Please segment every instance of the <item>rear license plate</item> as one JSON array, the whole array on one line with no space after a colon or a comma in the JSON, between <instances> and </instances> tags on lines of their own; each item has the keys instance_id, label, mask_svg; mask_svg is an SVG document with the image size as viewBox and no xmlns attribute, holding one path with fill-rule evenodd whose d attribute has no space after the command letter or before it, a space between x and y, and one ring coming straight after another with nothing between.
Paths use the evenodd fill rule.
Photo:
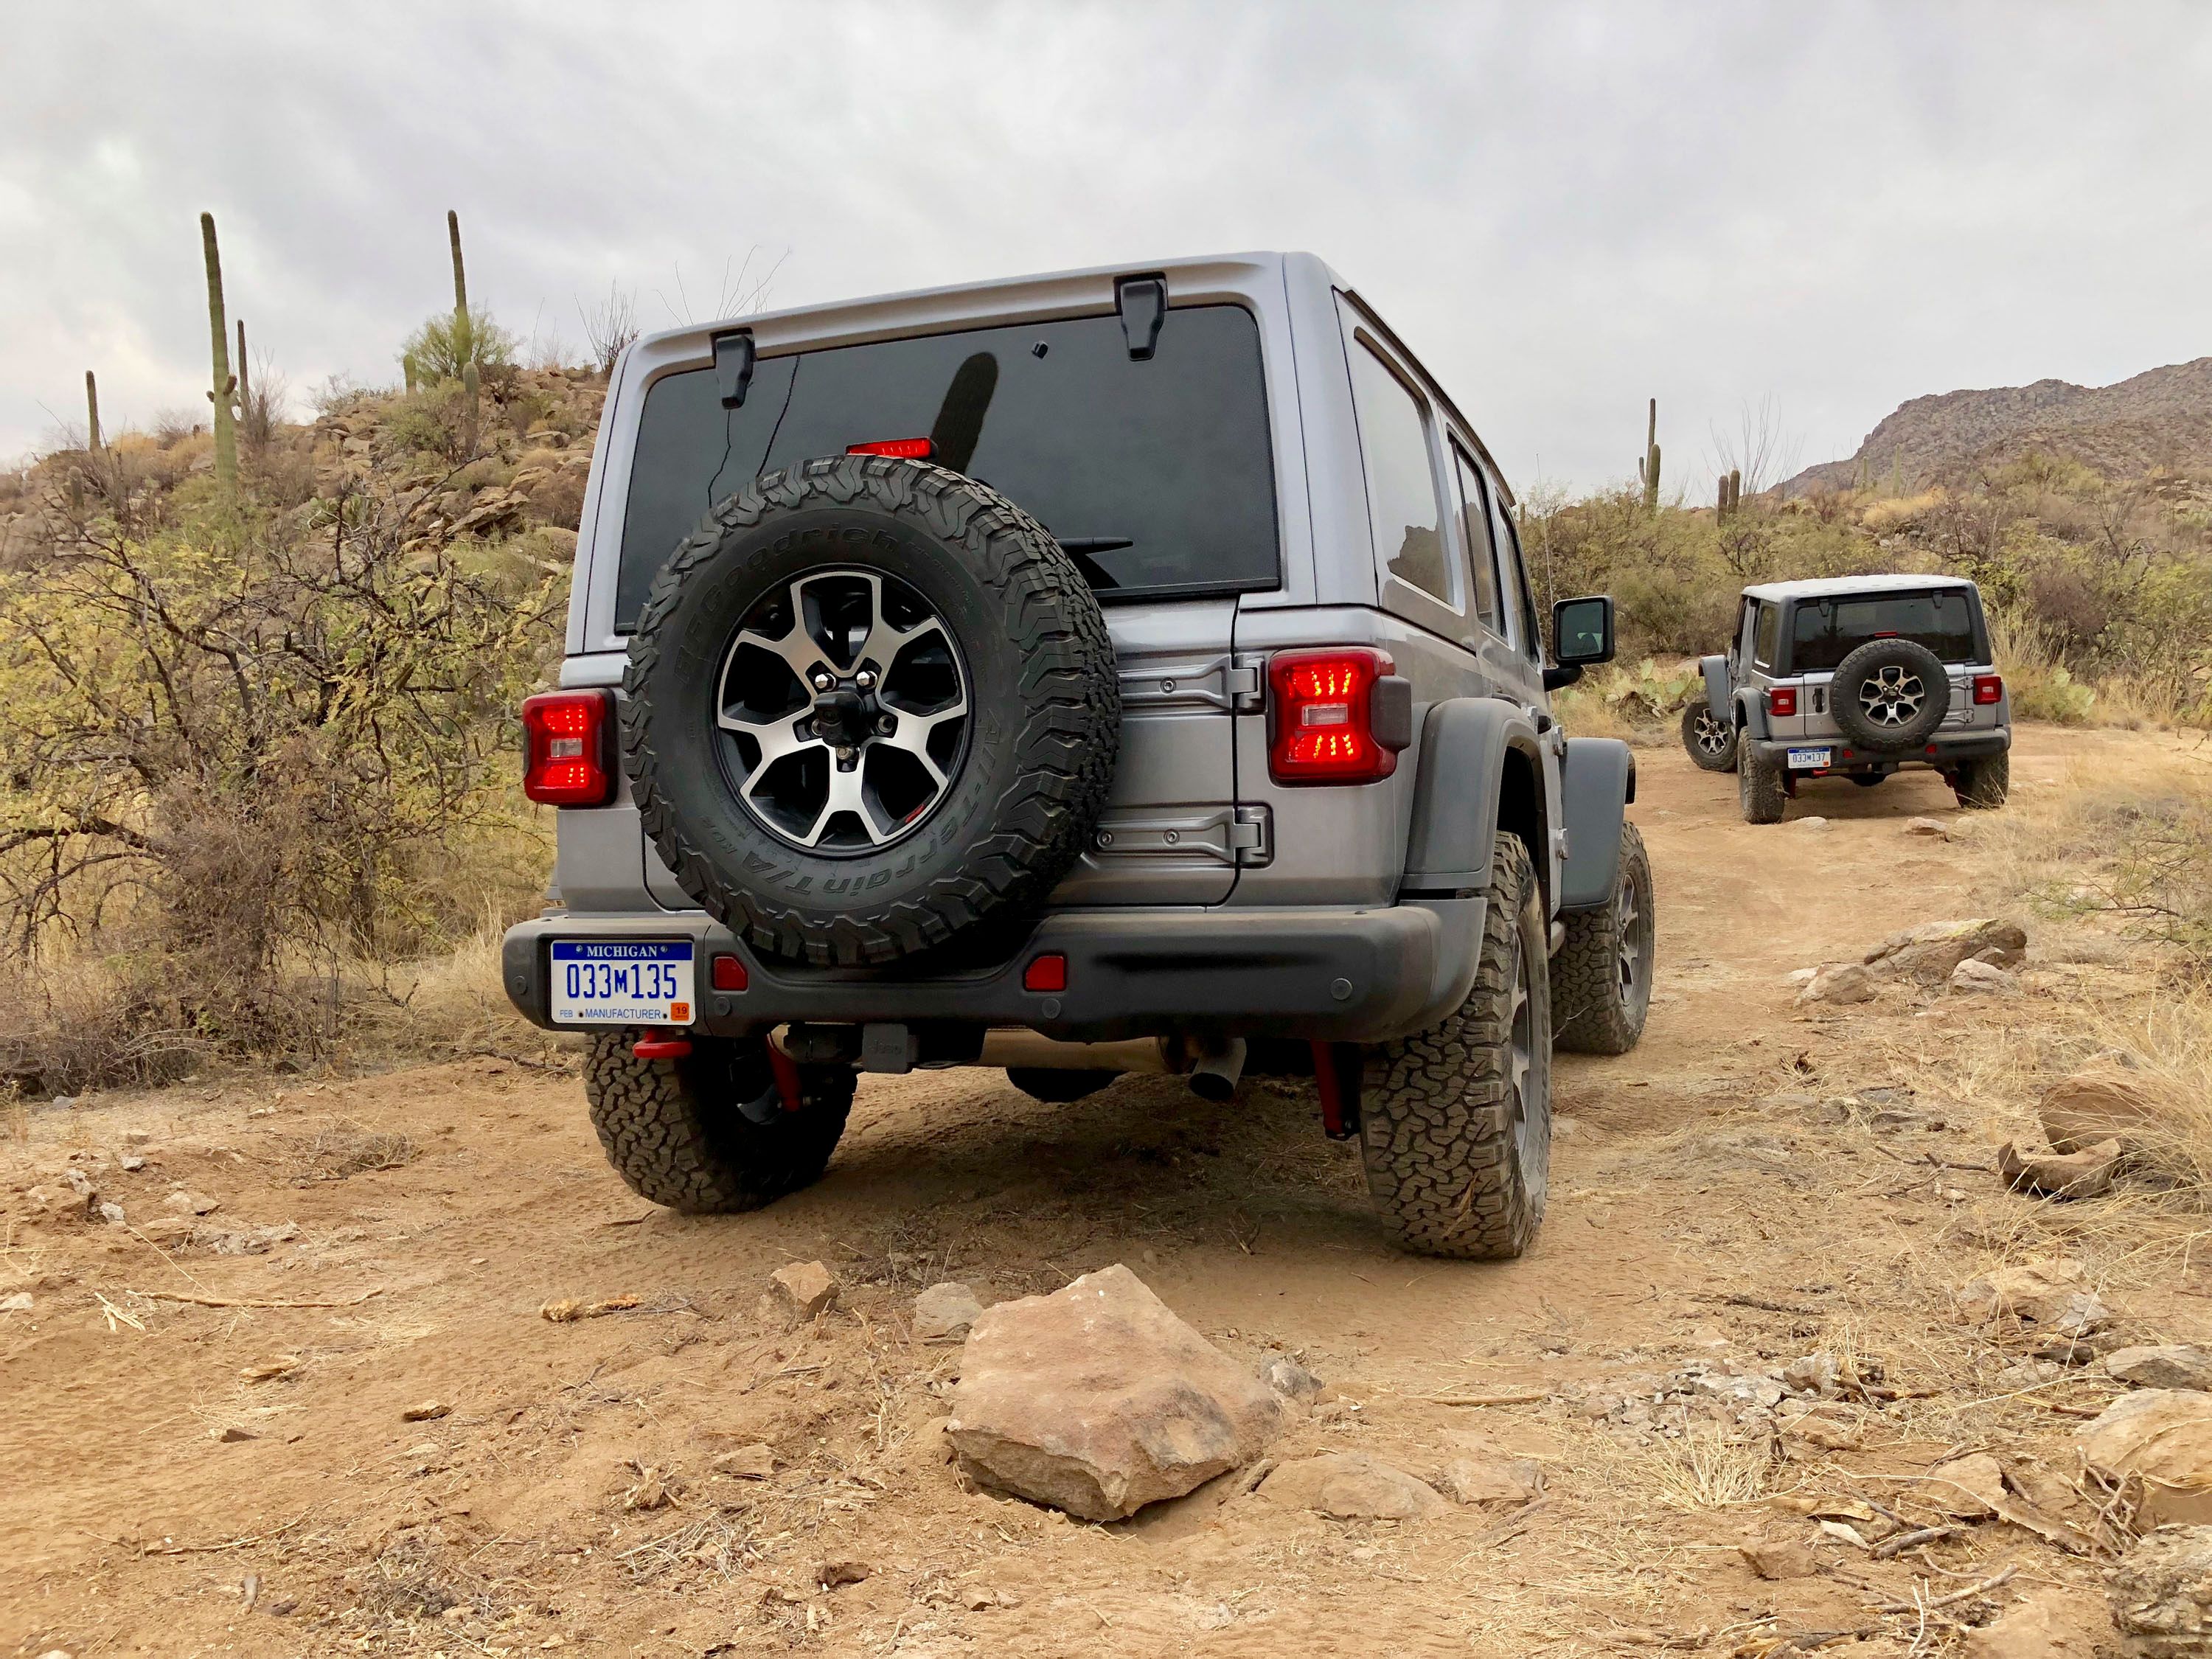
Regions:
<instances>
[{"instance_id":1,"label":"rear license plate","mask_svg":"<svg viewBox=\"0 0 2212 1659\"><path fill-rule=\"evenodd\" d=\"M606 941L555 940L550 945L551 981L550 1015L556 1024L685 1025L691 1024L695 1011L695 944L690 941Z\"/></svg>"},{"instance_id":2,"label":"rear license plate","mask_svg":"<svg viewBox=\"0 0 2212 1659\"><path fill-rule=\"evenodd\" d=\"M1790 769L1821 769L1830 767L1832 750L1827 747L1814 748L1790 748L1787 752L1787 763Z\"/></svg>"}]
</instances>

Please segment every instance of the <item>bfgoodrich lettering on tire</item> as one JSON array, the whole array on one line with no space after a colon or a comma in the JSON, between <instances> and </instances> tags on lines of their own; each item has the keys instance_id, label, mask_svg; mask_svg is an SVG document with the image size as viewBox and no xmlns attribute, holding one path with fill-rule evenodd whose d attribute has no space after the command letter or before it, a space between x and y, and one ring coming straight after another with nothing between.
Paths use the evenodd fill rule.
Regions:
<instances>
[{"instance_id":1,"label":"bfgoodrich lettering on tire","mask_svg":"<svg viewBox=\"0 0 2212 1659\"><path fill-rule=\"evenodd\" d=\"M1534 866L1522 841L1500 835L1494 848L1492 884L1476 980L1462 1007L1427 1030L1376 1048L1367 1057L1363 1082L1361 1145L1370 1192L1382 1224L1400 1247L1417 1253L1465 1259L1501 1259L1521 1255L1535 1237L1546 1203L1551 1122L1549 1065L1552 1040L1546 927Z\"/></svg>"},{"instance_id":2,"label":"bfgoodrich lettering on tire","mask_svg":"<svg viewBox=\"0 0 2212 1659\"><path fill-rule=\"evenodd\" d=\"M623 751L646 830L684 890L760 951L824 965L884 963L924 951L994 915L1038 906L1079 854L1110 788L1119 744L1119 679L1102 613L1078 568L1041 524L984 484L922 462L849 455L802 463L723 502L667 562L645 602L624 678Z\"/></svg>"}]
</instances>

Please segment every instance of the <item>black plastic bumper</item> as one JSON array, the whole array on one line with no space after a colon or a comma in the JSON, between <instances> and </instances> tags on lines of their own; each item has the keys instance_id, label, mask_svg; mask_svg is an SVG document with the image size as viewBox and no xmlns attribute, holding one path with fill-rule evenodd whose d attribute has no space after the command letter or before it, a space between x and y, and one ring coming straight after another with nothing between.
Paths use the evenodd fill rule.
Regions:
<instances>
[{"instance_id":1,"label":"black plastic bumper","mask_svg":"<svg viewBox=\"0 0 2212 1659\"><path fill-rule=\"evenodd\" d=\"M1000 967L927 975L879 969L809 969L761 959L703 914L549 915L515 926L504 937L503 979L511 1000L526 1017L549 1030L549 945L554 939L693 940L698 944L696 1030L732 1036L759 1033L783 1024L1024 1026L1058 1038L1100 1040L1195 1030L1239 1036L1376 1042L1425 1028L1463 1000L1473 981L1486 899L1482 895L1367 909L1305 908L1255 911L1139 909L1054 912L1042 918L1022 950ZM1046 953L1066 958L1066 989L1048 994L1023 988L1027 964ZM735 954L746 966L747 988L738 994L709 989L709 959L717 953Z\"/></svg>"},{"instance_id":2,"label":"black plastic bumper","mask_svg":"<svg viewBox=\"0 0 2212 1659\"><path fill-rule=\"evenodd\" d=\"M1881 751L1856 748L1842 738L1746 739L1761 760L1786 772L1788 751L1793 748L1828 747L1832 750L1831 767L1823 771L1798 771L1794 775L1802 778L1873 769L1917 766L1942 769L1960 760L2004 752L2010 747L2009 727L1957 733L1940 733L1923 745L1903 751Z\"/></svg>"}]
</instances>

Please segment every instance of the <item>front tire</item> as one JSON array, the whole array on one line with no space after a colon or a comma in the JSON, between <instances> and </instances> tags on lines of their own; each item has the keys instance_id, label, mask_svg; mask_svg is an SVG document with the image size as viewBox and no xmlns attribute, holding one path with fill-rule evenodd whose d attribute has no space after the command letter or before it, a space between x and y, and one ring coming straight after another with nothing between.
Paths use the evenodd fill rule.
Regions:
<instances>
[{"instance_id":1,"label":"front tire","mask_svg":"<svg viewBox=\"0 0 2212 1659\"><path fill-rule=\"evenodd\" d=\"M1953 777L1954 795L1962 808L1971 810L1993 810L2003 806L2009 794L2009 761L2008 751L1962 761Z\"/></svg>"},{"instance_id":2,"label":"front tire","mask_svg":"<svg viewBox=\"0 0 2212 1659\"><path fill-rule=\"evenodd\" d=\"M818 1181L845 1127L854 1092L854 1074L846 1066L800 1066L801 1110L784 1111L763 1042L693 1037L691 1054L680 1059L639 1059L630 1052L638 1031L611 1030L593 1034L584 1072L590 1117L611 1164L632 1190L650 1201L686 1214L729 1213L756 1209Z\"/></svg>"},{"instance_id":3,"label":"front tire","mask_svg":"<svg viewBox=\"0 0 2212 1659\"><path fill-rule=\"evenodd\" d=\"M1549 971L1557 1048L1571 1052L1616 1055L1629 1052L1639 1042L1648 1016L1656 953L1656 915L1653 882L1648 855L1636 825L1624 823L1615 885L1603 908L1565 915L1565 941L1551 959Z\"/></svg>"},{"instance_id":4,"label":"front tire","mask_svg":"<svg viewBox=\"0 0 2212 1659\"><path fill-rule=\"evenodd\" d=\"M1740 750L1738 769L1741 810L1746 823L1769 824L1780 822L1785 814L1787 799L1782 771L1763 759L1753 748L1746 745Z\"/></svg>"},{"instance_id":5,"label":"front tire","mask_svg":"<svg viewBox=\"0 0 2212 1659\"><path fill-rule=\"evenodd\" d=\"M1733 726L1715 717L1707 703L1698 700L1685 709L1680 725L1681 741L1692 761L1700 769L1724 774L1735 769L1740 734Z\"/></svg>"},{"instance_id":6,"label":"front tire","mask_svg":"<svg viewBox=\"0 0 2212 1659\"><path fill-rule=\"evenodd\" d=\"M1361 1147L1370 1193L1383 1227L1400 1248L1419 1254L1469 1260L1516 1258L1528 1248L1540 1227L1546 1204L1551 1125L1549 1064L1552 1039L1546 922L1533 863L1522 842L1503 835L1493 850L1492 890L1474 983L1462 1006L1431 1029L1370 1050L1363 1076Z\"/></svg>"}]
</instances>

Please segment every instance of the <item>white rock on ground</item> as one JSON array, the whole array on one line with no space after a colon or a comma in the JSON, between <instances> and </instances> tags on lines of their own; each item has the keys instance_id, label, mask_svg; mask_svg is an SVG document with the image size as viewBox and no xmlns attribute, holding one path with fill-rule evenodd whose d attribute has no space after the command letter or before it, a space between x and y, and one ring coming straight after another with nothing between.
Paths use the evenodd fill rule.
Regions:
<instances>
[{"instance_id":1,"label":"white rock on ground","mask_svg":"<svg viewBox=\"0 0 2212 1659\"><path fill-rule=\"evenodd\" d=\"M1804 831L1818 833L1828 830L1831 827L1830 821L1824 817L1814 815L1793 821L1791 827Z\"/></svg>"},{"instance_id":2,"label":"white rock on ground","mask_svg":"<svg viewBox=\"0 0 2212 1659\"><path fill-rule=\"evenodd\" d=\"M1948 841L1951 831L1942 821L1929 817L1916 817L1907 820L1903 827L1906 836Z\"/></svg>"},{"instance_id":3,"label":"white rock on ground","mask_svg":"<svg viewBox=\"0 0 2212 1659\"><path fill-rule=\"evenodd\" d=\"M2162 1527L2136 1542L2112 1571L2108 1581L2110 1613L2129 1659L2197 1659L2212 1650L2212 1526Z\"/></svg>"},{"instance_id":4,"label":"white rock on ground","mask_svg":"<svg viewBox=\"0 0 2212 1659\"><path fill-rule=\"evenodd\" d=\"M2017 975L1980 958L1970 957L1960 962L1951 970L1947 981L1953 994L2012 996L2022 994L2022 988Z\"/></svg>"},{"instance_id":5,"label":"white rock on ground","mask_svg":"<svg viewBox=\"0 0 2212 1659\"><path fill-rule=\"evenodd\" d=\"M792 1322L811 1320L828 1308L838 1294L838 1280L821 1261L789 1264L771 1274L773 1302Z\"/></svg>"},{"instance_id":6,"label":"white rock on ground","mask_svg":"<svg viewBox=\"0 0 2212 1659\"><path fill-rule=\"evenodd\" d=\"M2212 1353L2193 1345L2136 1346L2115 1350L2105 1358L2106 1370L2114 1377L2138 1387L2174 1390L2212 1391Z\"/></svg>"},{"instance_id":7,"label":"white rock on ground","mask_svg":"<svg viewBox=\"0 0 2212 1659\"><path fill-rule=\"evenodd\" d=\"M2212 1395L2199 1391L2147 1389L2124 1395L2077 1431L2077 1443L2085 1462L2114 1477L2140 1476L2144 1488L2140 1518L2152 1525L2212 1523Z\"/></svg>"},{"instance_id":8,"label":"white rock on ground","mask_svg":"<svg viewBox=\"0 0 2212 1659\"><path fill-rule=\"evenodd\" d=\"M985 1310L973 1289L963 1282L950 1281L931 1285L916 1296L914 1304L914 1332L917 1339L926 1341L962 1339L967 1335L974 1322Z\"/></svg>"},{"instance_id":9,"label":"white rock on ground","mask_svg":"<svg viewBox=\"0 0 2212 1659\"><path fill-rule=\"evenodd\" d=\"M1820 968L1801 990L1795 1002L1800 1006L1813 1004L1856 1004L1873 1000L1876 989L1874 975L1863 965L1856 963L1831 963Z\"/></svg>"},{"instance_id":10,"label":"white rock on ground","mask_svg":"<svg viewBox=\"0 0 2212 1659\"><path fill-rule=\"evenodd\" d=\"M1878 978L1902 977L1932 985L1944 981L1961 961L1977 957L1999 968L2014 969L2026 960L2026 932L2015 924L1988 918L1929 923L1894 935L1866 953L1863 962Z\"/></svg>"},{"instance_id":11,"label":"white rock on ground","mask_svg":"<svg viewBox=\"0 0 2212 1659\"><path fill-rule=\"evenodd\" d=\"M1283 1403L1267 1385L1176 1316L1127 1268L1118 1264L1079 1278L1056 1293L997 1304L976 1319L963 1352L946 1432L966 1473L980 1484L1093 1520L1121 1519L1151 1502L1177 1497L1258 1455L1283 1425Z\"/></svg>"},{"instance_id":12,"label":"white rock on ground","mask_svg":"<svg viewBox=\"0 0 2212 1659\"><path fill-rule=\"evenodd\" d=\"M1257 1488L1261 1496L1286 1506L1304 1509L1336 1519L1423 1520L1448 1512L1444 1499L1433 1489L1410 1474L1360 1453L1328 1453L1282 1463Z\"/></svg>"},{"instance_id":13,"label":"white rock on ground","mask_svg":"<svg viewBox=\"0 0 2212 1659\"><path fill-rule=\"evenodd\" d=\"M1286 1355L1276 1355L1260 1368L1260 1379L1280 1395L1300 1401L1311 1401L1322 1392L1323 1385L1320 1378L1297 1360Z\"/></svg>"},{"instance_id":14,"label":"white rock on ground","mask_svg":"<svg viewBox=\"0 0 2212 1659\"><path fill-rule=\"evenodd\" d=\"M1542 1491L1542 1476L1538 1464L1528 1459L1506 1459L1486 1455L1457 1458L1444 1467L1438 1485L1443 1494L1460 1504L1469 1505L1498 1503L1524 1503L1534 1499Z\"/></svg>"}]
</instances>

